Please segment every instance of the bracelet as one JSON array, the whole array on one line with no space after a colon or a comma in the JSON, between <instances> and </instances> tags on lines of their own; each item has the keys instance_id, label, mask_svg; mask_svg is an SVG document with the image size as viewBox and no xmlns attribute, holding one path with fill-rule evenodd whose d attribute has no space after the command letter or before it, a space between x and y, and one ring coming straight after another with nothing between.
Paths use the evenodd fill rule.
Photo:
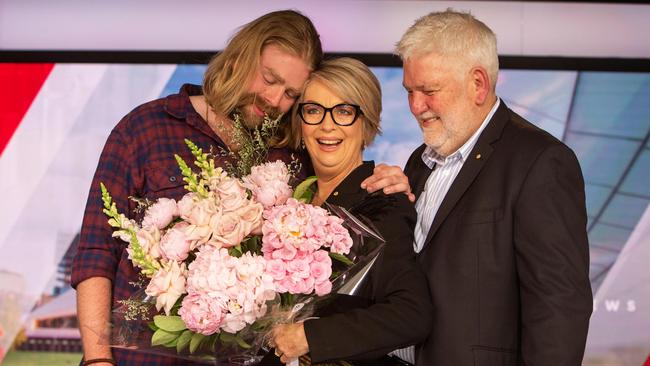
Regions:
<instances>
[{"instance_id":1,"label":"bracelet","mask_svg":"<svg viewBox=\"0 0 650 366\"><path fill-rule=\"evenodd\" d=\"M109 363L112 365L117 365L115 361L113 359L109 358L95 358L97 359L84 360L82 364L82 366L85 366L93 364L98 363L104 362Z\"/></svg>"}]
</instances>

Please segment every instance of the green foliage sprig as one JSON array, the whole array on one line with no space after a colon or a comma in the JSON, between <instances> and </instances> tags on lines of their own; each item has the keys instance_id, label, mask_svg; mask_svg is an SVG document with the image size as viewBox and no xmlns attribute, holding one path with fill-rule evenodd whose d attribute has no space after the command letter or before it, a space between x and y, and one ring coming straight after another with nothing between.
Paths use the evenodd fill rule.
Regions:
<instances>
[{"instance_id":1,"label":"green foliage sprig","mask_svg":"<svg viewBox=\"0 0 650 366\"><path fill-rule=\"evenodd\" d=\"M161 268L160 263L146 254L139 243L136 230L137 226L133 221L128 219L125 215L118 213L116 205L104 184L100 183L102 195L102 199L104 206L103 211L109 218L108 222L110 226L120 229L113 234L121 237L128 236L129 248L131 251L131 259L133 263L142 269L141 273L151 278L157 270Z\"/></svg>"},{"instance_id":2,"label":"green foliage sprig","mask_svg":"<svg viewBox=\"0 0 650 366\"><path fill-rule=\"evenodd\" d=\"M242 177L250 174L252 167L266 162L270 146L270 142L277 132L282 116L281 115L274 119L265 114L263 121L258 127L250 128L246 128L240 113L234 113L233 118L234 131L232 133L232 139L240 148L237 152L227 151L222 151L222 155L230 157L235 164L226 164L226 169L231 176Z\"/></svg>"}]
</instances>

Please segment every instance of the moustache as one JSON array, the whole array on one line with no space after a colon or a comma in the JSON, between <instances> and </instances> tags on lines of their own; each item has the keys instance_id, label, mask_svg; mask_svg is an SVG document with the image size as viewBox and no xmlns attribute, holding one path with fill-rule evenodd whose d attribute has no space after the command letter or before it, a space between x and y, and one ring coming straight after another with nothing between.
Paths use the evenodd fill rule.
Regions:
<instances>
[{"instance_id":1,"label":"moustache","mask_svg":"<svg viewBox=\"0 0 650 366\"><path fill-rule=\"evenodd\" d=\"M271 119L275 119L281 115L279 108L268 105L262 98L258 98L256 94L248 93L243 95L238 104L239 108L252 104L267 114Z\"/></svg>"},{"instance_id":2,"label":"moustache","mask_svg":"<svg viewBox=\"0 0 650 366\"><path fill-rule=\"evenodd\" d=\"M429 119L434 119L438 117L432 112L428 111L426 112L424 112L416 117L416 118L420 123L425 121Z\"/></svg>"}]
</instances>

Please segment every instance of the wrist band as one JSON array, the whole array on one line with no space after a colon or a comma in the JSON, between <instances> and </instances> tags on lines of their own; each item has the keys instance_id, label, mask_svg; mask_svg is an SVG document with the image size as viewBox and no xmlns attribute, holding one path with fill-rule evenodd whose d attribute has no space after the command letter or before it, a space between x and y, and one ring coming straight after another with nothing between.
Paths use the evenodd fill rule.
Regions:
<instances>
[{"instance_id":1,"label":"wrist band","mask_svg":"<svg viewBox=\"0 0 650 366\"><path fill-rule=\"evenodd\" d=\"M84 366L90 365L92 364L104 362L109 363L112 365L117 365L116 363L113 359L109 358L95 358L97 359L84 360L82 364Z\"/></svg>"}]
</instances>

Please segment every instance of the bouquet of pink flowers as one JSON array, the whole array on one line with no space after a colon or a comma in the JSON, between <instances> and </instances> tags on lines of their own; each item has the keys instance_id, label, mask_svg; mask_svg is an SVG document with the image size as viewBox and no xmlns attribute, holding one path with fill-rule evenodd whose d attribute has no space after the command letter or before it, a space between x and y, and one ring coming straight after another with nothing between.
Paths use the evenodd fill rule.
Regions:
<instances>
[{"instance_id":1,"label":"bouquet of pink flowers","mask_svg":"<svg viewBox=\"0 0 650 366\"><path fill-rule=\"evenodd\" d=\"M141 224L118 212L106 188L102 185L104 211L109 217L109 224L117 230L113 234L128 243L127 251L133 264L146 279L144 293L122 302L123 306L116 308L110 342L112 346L146 349L155 352L172 353L180 357L208 357L210 362L225 360L243 363L254 359L272 325L280 320L280 296L285 307L296 303L295 294L309 299L329 294L333 289L332 280L344 273L357 270L379 252L379 245L357 258L357 250L350 252L355 242L346 228L346 221L324 209L304 202L313 179L304 182L294 192L289 184L291 174L282 160L253 166L248 175L237 179L216 166L213 159L190 141L186 141L196 159L200 172L196 174L178 155L176 158L185 180L188 192L180 201L162 197L147 207ZM333 274L333 260L344 267ZM152 330L154 334L143 332L143 322Z\"/></svg>"}]
</instances>

